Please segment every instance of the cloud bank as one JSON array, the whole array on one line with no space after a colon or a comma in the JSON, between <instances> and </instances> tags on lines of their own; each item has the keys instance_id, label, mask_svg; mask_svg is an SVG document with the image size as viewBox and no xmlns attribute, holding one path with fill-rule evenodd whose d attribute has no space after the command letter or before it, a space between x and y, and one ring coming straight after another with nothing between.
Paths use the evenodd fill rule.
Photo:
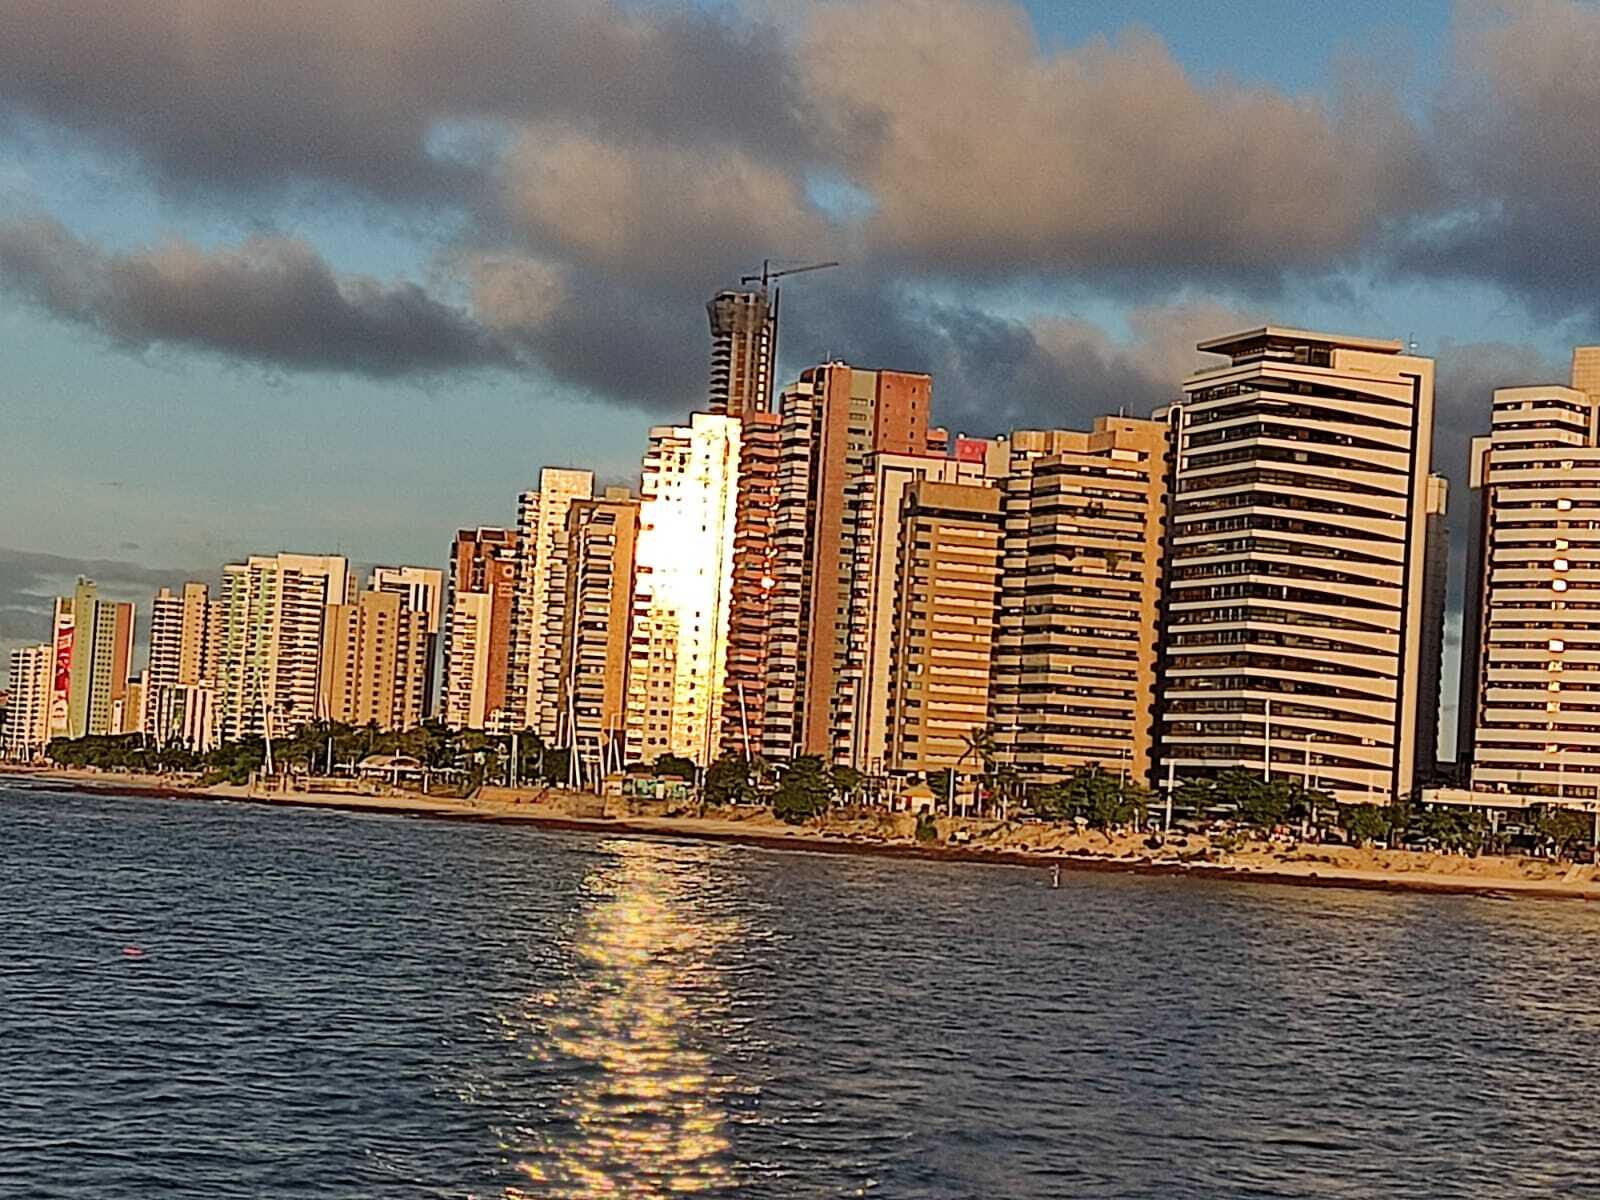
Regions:
<instances>
[{"instance_id":1,"label":"cloud bank","mask_svg":"<svg viewBox=\"0 0 1600 1200\"><path fill-rule=\"evenodd\" d=\"M0 286L123 347L193 349L284 370L432 377L455 371L528 371L601 400L666 410L692 403L705 389L704 299L765 259L844 259L845 269L807 282L804 303L787 305L783 348L791 359L835 353L861 362L932 370L950 421L976 427L1144 408L1169 396L1208 320L1269 311L1290 285L1357 272L1491 284L1539 311L1597 325L1589 265L1600 253L1600 145L1588 133L1600 119L1600 9L1571 0L1465 1L1442 86L1419 111L1379 87L1350 81L1327 99L1191 75L1151 33L1058 48L1042 45L1021 7L1003 0L838 0L777 11L781 24L748 7L596 0L386 0L298 0L259 6L184 1L0 0L0 116L129 162L167 194L289 223L304 202L437 220L441 234L426 280L345 277L294 233L267 233L227 248L176 239L113 254L39 213L0 223ZM1054 298L1040 312L1071 312L1074 297L1108 297L1137 314L1121 340L1073 318L948 297L1007 291Z\"/></svg>"}]
</instances>

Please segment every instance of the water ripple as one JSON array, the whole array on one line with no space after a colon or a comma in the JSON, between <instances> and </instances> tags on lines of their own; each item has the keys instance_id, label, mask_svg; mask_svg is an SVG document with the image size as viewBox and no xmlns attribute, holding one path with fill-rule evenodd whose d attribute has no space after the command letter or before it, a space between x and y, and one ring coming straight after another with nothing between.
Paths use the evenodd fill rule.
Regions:
<instances>
[{"instance_id":1,"label":"water ripple","mask_svg":"<svg viewBox=\"0 0 1600 1200\"><path fill-rule=\"evenodd\" d=\"M1589 907L1074 876L1052 891L1038 871L773 853L232 805L87 797L0 786L0 1195L59 1197L648 1197L689 1194L765 1197L1510 1197L1600 1193L1597 971L1584 951L1598 924Z\"/></svg>"}]
</instances>

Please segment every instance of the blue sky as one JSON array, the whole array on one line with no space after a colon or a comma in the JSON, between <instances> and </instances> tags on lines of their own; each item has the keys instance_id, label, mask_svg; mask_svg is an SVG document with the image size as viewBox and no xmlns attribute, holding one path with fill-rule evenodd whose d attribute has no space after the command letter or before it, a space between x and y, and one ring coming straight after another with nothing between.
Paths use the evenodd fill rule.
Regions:
<instances>
[{"instance_id":1,"label":"blue sky","mask_svg":"<svg viewBox=\"0 0 1600 1200\"><path fill-rule=\"evenodd\" d=\"M1600 42L1600 12L1579 0L1311 4L1246 0L1229 4L853 0L817 5L457 1L393 0L380 27L359 0L301 0L221 12L204 29L178 0L153 0L110 14L88 0L0 0L0 185L0 650L44 635L49 592L83 561L139 600L154 578L215 575L223 560L257 550L343 551L356 560L440 563L456 526L511 522L516 495L545 464L591 466L608 479L634 475L648 427L694 408L704 387L704 297L761 259L842 258L846 267L785 290L784 370L831 352L870 365L931 369L946 419L972 432L1150 406L1176 387L1198 338L1231 321L1257 318L1407 338L1441 359L1441 464L1452 473L1495 383L1560 371L1571 344L1600 334L1583 265L1600 246L1600 222L1583 198L1600 165L1580 117L1600 117L1600 91L1580 68Z\"/></svg>"}]
</instances>

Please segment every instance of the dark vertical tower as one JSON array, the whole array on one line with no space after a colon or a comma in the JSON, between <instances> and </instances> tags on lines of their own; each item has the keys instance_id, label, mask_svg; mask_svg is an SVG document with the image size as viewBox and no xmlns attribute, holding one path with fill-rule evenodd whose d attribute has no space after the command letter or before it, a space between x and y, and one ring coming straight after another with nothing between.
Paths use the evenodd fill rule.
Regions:
<instances>
[{"instance_id":1,"label":"dark vertical tower","mask_svg":"<svg viewBox=\"0 0 1600 1200\"><path fill-rule=\"evenodd\" d=\"M770 412L773 384L777 308L776 299L763 291L721 291L707 305L712 342L709 411L742 419L748 412Z\"/></svg>"}]
</instances>

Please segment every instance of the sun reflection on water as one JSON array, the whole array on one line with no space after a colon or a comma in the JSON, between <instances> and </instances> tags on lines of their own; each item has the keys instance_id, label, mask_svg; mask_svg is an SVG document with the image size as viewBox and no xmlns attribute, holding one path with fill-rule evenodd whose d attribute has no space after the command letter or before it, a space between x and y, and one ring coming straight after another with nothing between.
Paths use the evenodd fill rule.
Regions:
<instances>
[{"instance_id":1,"label":"sun reflection on water","mask_svg":"<svg viewBox=\"0 0 1600 1200\"><path fill-rule=\"evenodd\" d=\"M539 1074L555 1084L557 1099L527 1122L500 1132L507 1159L529 1182L505 1188L507 1198L618 1195L649 1197L733 1189L725 1100L736 1081L718 1072L704 1046L713 1043L713 1026L730 999L714 957L719 945L737 932L737 921L710 917L696 903L705 864L680 847L621 840L604 846L608 859L584 880L584 909L570 946L574 972L559 989L529 998L519 1013L504 1015L507 1036L539 1064Z\"/></svg>"}]
</instances>

